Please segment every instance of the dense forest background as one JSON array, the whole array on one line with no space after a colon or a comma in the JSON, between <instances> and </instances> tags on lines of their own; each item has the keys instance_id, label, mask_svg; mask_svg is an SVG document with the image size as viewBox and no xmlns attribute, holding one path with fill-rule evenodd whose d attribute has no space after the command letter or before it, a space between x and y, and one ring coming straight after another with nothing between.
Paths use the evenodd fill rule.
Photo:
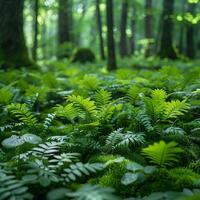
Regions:
<instances>
[{"instance_id":1,"label":"dense forest background","mask_svg":"<svg viewBox=\"0 0 200 200\"><path fill-rule=\"evenodd\" d=\"M144 0L140 1L118 0L113 1L87 0L83 1L79 0L25 0L27 1L19 0L14 4L11 0L1 4L1 18L6 18L8 23L6 28L6 23L0 23L2 32L0 36L1 43L6 42L2 39L8 40L7 44L1 44L3 53L3 45L12 45L13 38L23 38L23 33L19 31L15 33L17 25L23 26L25 34L25 38L30 57L34 60L55 59L57 58L70 57L75 49L82 47L89 47L96 54L98 58L104 59L109 53L108 60L112 57L111 64L115 69L115 54L123 58L128 56L137 55L149 56L154 55L164 58L177 59L175 58L190 59L199 58L199 49L200 43L199 38L200 26L199 22L200 18L199 9L199 0L178 0L162 1ZM10 15L11 20L9 20L9 14L5 14L12 10L14 11ZM8 38L8 31L14 34L9 34L12 38ZM24 18L19 19L23 12ZM15 42L19 46L24 46Z\"/></svg>"}]
</instances>

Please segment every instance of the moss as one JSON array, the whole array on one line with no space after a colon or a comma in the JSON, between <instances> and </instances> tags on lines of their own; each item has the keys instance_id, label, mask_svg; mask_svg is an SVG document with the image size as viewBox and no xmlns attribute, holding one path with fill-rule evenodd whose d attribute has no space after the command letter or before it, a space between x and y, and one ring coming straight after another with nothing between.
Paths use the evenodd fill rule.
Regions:
<instances>
[{"instance_id":1,"label":"moss","mask_svg":"<svg viewBox=\"0 0 200 200\"><path fill-rule=\"evenodd\" d=\"M132 186L125 186L122 184L121 183L121 179L123 176L128 170L126 169L126 165L129 161L127 160L122 161L124 162L119 163L115 163L111 164L108 168L108 170L99 180L99 184L103 186L104 187L110 187L110 186L116 189L116 192L117 190L119 194L126 195L130 195L132 194L131 189L132 191Z\"/></svg>"},{"instance_id":2,"label":"moss","mask_svg":"<svg viewBox=\"0 0 200 200\"><path fill-rule=\"evenodd\" d=\"M190 163L189 168L195 172L196 173L200 174L200 160L197 160L197 161Z\"/></svg>"},{"instance_id":3,"label":"moss","mask_svg":"<svg viewBox=\"0 0 200 200\"><path fill-rule=\"evenodd\" d=\"M196 173L189 169L183 168L176 168L169 171L169 177L171 180L175 188L176 187L177 189L188 188L192 188L196 182L200 179L200 175Z\"/></svg>"},{"instance_id":4,"label":"moss","mask_svg":"<svg viewBox=\"0 0 200 200\"><path fill-rule=\"evenodd\" d=\"M95 162L106 163L108 161L113 160L118 158L120 156L112 155L96 155L90 158L90 162Z\"/></svg>"},{"instance_id":5,"label":"moss","mask_svg":"<svg viewBox=\"0 0 200 200\"><path fill-rule=\"evenodd\" d=\"M88 48L79 48L81 49L77 49L72 56L72 62L77 63L75 62L84 63L91 62L91 63L95 62L95 56L93 52Z\"/></svg>"}]
</instances>

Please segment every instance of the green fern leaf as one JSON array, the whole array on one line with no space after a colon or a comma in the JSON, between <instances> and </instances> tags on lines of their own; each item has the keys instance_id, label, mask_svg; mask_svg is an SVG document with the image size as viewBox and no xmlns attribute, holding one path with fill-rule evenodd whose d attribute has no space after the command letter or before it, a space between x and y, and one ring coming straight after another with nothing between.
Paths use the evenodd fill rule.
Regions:
<instances>
[{"instance_id":1,"label":"green fern leaf","mask_svg":"<svg viewBox=\"0 0 200 200\"><path fill-rule=\"evenodd\" d=\"M179 153L183 152L183 150L179 147L177 147L177 143L175 142L171 142L167 144L163 141L158 142L160 143L155 143L152 145L147 146L149 147L143 148L142 152L146 157L150 159L151 163L155 164L161 167L169 166L173 164L173 163L178 161L178 159L177 158Z\"/></svg>"}]
</instances>

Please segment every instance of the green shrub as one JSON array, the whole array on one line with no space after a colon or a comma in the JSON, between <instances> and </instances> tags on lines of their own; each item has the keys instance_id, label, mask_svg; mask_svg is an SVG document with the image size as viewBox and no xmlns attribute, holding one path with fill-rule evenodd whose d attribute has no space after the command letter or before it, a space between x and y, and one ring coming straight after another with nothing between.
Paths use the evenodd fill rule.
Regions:
<instances>
[{"instance_id":1,"label":"green shrub","mask_svg":"<svg viewBox=\"0 0 200 200\"><path fill-rule=\"evenodd\" d=\"M95 62L95 56L93 52L88 48L79 48L81 49L77 49L72 56L72 62L74 63L78 62L80 63L84 63L91 62L91 63Z\"/></svg>"}]
</instances>

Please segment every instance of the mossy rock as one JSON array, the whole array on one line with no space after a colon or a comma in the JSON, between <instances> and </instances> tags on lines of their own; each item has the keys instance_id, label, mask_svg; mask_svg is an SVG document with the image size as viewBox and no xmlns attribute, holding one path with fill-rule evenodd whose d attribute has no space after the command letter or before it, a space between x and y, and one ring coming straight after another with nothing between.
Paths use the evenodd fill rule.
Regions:
<instances>
[{"instance_id":1,"label":"mossy rock","mask_svg":"<svg viewBox=\"0 0 200 200\"><path fill-rule=\"evenodd\" d=\"M72 57L72 62L74 63L78 63L76 62L82 63L84 64L88 62L93 63L95 62L95 54L88 48L79 48L81 49L77 49L74 53Z\"/></svg>"}]
</instances>

